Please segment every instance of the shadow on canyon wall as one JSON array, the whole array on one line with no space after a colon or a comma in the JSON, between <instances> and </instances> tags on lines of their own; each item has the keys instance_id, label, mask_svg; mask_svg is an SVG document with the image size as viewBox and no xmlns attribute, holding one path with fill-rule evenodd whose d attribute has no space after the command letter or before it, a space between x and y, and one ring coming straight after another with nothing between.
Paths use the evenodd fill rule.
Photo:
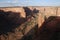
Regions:
<instances>
[{"instance_id":1,"label":"shadow on canyon wall","mask_svg":"<svg viewBox=\"0 0 60 40\"><path fill-rule=\"evenodd\" d=\"M35 7L32 11L31 9L27 7L23 7L24 10L26 14L26 18L28 16L34 17L34 13L35 14L39 13L39 9L38 11Z\"/></svg>"},{"instance_id":2,"label":"shadow on canyon wall","mask_svg":"<svg viewBox=\"0 0 60 40\"><path fill-rule=\"evenodd\" d=\"M7 32L13 32L14 29L18 27L23 23L24 23L25 18L22 18L21 19L20 14L19 12L15 12L9 11L5 12L4 10L0 10L0 35L3 34L7 34Z\"/></svg>"}]
</instances>

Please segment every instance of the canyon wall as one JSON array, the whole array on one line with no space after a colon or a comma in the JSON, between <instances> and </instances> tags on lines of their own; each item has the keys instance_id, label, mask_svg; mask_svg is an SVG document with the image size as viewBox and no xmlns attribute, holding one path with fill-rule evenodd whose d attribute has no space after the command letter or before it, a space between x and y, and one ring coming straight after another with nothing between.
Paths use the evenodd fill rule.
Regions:
<instances>
[{"instance_id":1,"label":"canyon wall","mask_svg":"<svg viewBox=\"0 0 60 40\"><path fill-rule=\"evenodd\" d=\"M48 19L50 16L60 16L60 7L27 7L29 10L33 11L35 8L37 10L40 11L38 12L38 19L37 18L38 28L40 28L43 23L45 20ZM18 21L22 21L27 19L23 19L21 20L21 19L19 19L17 17L19 17L20 18L21 17L21 18L26 18L26 13L24 7L5 7L5 8L0 8L0 11L3 10L2 12L6 12L7 13L8 12L9 14L11 13L12 15L10 15L11 18L12 18L12 16L14 16L14 12L16 16L15 15L16 19L15 18L13 18L14 20L13 21L15 20L18 20L18 21L14 21L17 22L19 24L19 22ZM16 32L13 34L13 33L9 33L10 36L9 36L9 40L13 40L12 35L14 35L15 34L17 37L16 37L17 39L22 38L22 36L30 34L29 35L33 33L32 29L33 30L33 27L30 27L31 25L29 26L28 24L28 27L25 29L25 32L23 34L21 32ZM18 27L18 29L22 28L21 29L23 29L23 26L21 26L20 28ZM31 13L34 13L29 11L29 12L27 11L29 15L29 12ZM9 16L8 16L8 19L9 19ZM20 31L20 30L17 30L17 31ZM26 33L29 32L28 34ZM30 30L32 31L30 32ZM14 40L16 40L15 38ZM13 12L13 15L12 12ZM17 16L20 15L20 16ZM9 12L11 12L9 13ZM17 14L19 14L17 15ZM24 24L24 23L22 25ZM23 34L25 34L23 35ZM2 38L2 39L4 39ZM1 13L1 12L0 12ZM16 13L15 12L16 12ZM33 17L32 17L33 18ZM10 20L9 20L10 21ZM12 20L11 21L12 21ZM29 21L29 20L28 20ZM16 26L16 25L15 26ZM20 26L20 25L19 25ZM32 33L31 33L32 32ZM10 35L11 34L11 35ZM8 40L8 39L7 39Z\"/></svg>"}]
</instances>

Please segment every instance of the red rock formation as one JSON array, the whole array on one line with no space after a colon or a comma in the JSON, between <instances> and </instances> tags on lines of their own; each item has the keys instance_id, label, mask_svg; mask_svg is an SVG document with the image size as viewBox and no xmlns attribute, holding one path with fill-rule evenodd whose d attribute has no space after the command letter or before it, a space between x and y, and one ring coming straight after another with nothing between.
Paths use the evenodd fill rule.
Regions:
<instances>
[{"instance_id":1,"label":"red rock formation","mask_svg":"<svg viewBox=\"0 0 60 40\"><path fill-rule=\"evenodd\" d=\"M59 35L60 31L60 17L59 17L52 16L48 18L42 25L39 29L38 31L38 35L37 35L35 40L59 40L60 38L59 39L60 33Z\"/></svg>"}]
</instances>

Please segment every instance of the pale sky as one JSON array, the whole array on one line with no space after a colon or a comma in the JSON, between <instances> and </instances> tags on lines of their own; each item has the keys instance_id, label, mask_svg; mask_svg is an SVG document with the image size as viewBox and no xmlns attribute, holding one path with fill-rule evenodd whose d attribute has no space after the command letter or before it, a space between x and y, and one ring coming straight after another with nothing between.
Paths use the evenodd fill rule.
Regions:
<instances>
[{"instance_id":1,"label":"pale sky","mask_svg":"<svg viewBox=\"0 0 60 40\"><path fill-rule=\"evenodd\" d=\"M13 6L60 6L60 0L0 0L0 7Z\"/></svg>"}]
</instances>

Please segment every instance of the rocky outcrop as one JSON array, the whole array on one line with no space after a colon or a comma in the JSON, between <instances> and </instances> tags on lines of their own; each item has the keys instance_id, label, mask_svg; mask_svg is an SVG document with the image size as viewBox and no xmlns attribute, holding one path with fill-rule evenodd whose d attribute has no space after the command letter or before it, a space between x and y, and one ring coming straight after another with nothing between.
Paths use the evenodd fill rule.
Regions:
<instances>
[{"instance_id":1,"label":"rocky outcrop","mask_svg":"<svg viewBox=\"0 0 60 40\"><path fill-rule=\"evenodd\" d=\"M1 19L0 19L0 38L1 38L1 40L35 40L35 37L36 39L39 40L40 36L38 38L36 37L39 33L40 32L40 29L39 28L41 28L41 26L50 16L59 16L59 13L60 13L60 8L59 7L10 7L10 8L9 7L8 8L0 8L0 17ZM51 29L48 27L48 29ZM49 25L50 27L51 25ZM52 22L55 23L55 22ZM52 28L52 29L54 29ZM48 24L47 25L48 25ZM55 24L54 24L55 25ZM39 30L38 29L39 29ZM44 35L44 34L43 35Z\"/></svg>"}]
</instances>

